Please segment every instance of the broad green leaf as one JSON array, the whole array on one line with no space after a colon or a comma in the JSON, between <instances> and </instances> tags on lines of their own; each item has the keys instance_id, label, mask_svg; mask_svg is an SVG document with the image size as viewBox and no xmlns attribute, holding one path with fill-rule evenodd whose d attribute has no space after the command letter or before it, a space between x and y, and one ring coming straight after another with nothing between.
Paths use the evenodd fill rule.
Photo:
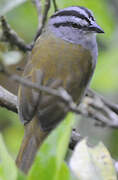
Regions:
<instances>
[{"instance_id":1,"label":"broad green leaf","mask_svg":"<svg viewBox=\"0 0 118 180\"><path fill-rule=\"evenodd\" d=\"M65 176L66 178L67 176L67 180L69 179L69 173L68 169L66 165L63 165L64 158L67 150L72 127L74 118L74 115L70 113L65 120L61 123L57 129L52 132L42 146L39 152L31 169L28 176L28 180L39 180L39 178L42 180L47 180L47 176L48 178L48 180L59 180L60 171L63 172L61 177L61 180L63 179L66 180ZM68 172L67 175L63 171ZM64 178L62 178L63 175Z\"/></svg>"},{"instance_id":2,"label":"broad green leaf","mask_svg":"<svg viewBox=\"0 0 118 180\"><path fill-rule=\"evenodd\" d=\"M68 147L69 139L70 141L70 136L73 125L73 121L75 117L76 116L72 113L69 113L64 122L59 128L59 140L57 144L57 153L56 155L57 159L57 163L60 168L61 163L62 163L66 153Z\"/></svg>"},{"instance_id":3,"label":"broad green leaf","mask_svg":"<svg viewBox=\"0 0 118 180\"><path fill-rule=\"evenodd\" d=\"M79 143L78 144L75 149L70 161L70 166L73 172L79 179L80 180L117 180L116 174L112 159L107 149L106 148L103 144L104 143L99 143L99 144L93 147L89 147L87 144L87 142L85 138L84 140Z\"/></svg>"},{"instance_id":4,"label":"broad green leaf","mask_svg":"<svg viewBox=\"0 0 118 180\"><path fill-rule=\"evenodd\" d=\"M0 0L0 16L3 15L4 15L13 9L26 1L27 0Z\"/></svg>"},{"instance_id":5,"label":"broad green leaf","mask_svg":"<svg viewBox=\"0 0 118 180\"><path fill-rule=\"evenodd\" d=\"M16 180L17 176L17 169L14 162L10 156L7 151L1 135L0 136L0 157L2 168L2 170L4 178L3 180Z\"/></svg>"},{"instance_id":6,"label":"broad green leaf","mask_svg":"<svg viewBox=\"0 0 118 180\"><path fill-rule=\"evenodd\" d=\"M72 128L73 122L74 116L75 118L74 114L70 113L69 114L66 118L66 119L62 125L62 128L60 125L59 134L60 138L59 138L57 146L56 161L57 168L55 173L55 177L54 180L58 180L60 179L59 177L61 165L64 159L68 146L69 141Z\"/></svg>"},{"instance_id":7,"label":"broad green leaf","mask_svg":"<svg viewBox=\"0 0 118 180\"><path fill-rule=\"evenodd\" d=\"M71 180L70 172L69 168L68 168L66 163L64 162L63 162L60 169L58 174L58 178L56 179L61 180ZM74 180L74 179L73 178L73 180Z\"/></svg>"},{"instance_id":8,"label":"broad green leaf","mask_svg":"<svg viewBox=\"0 0 118 180\"><path fill-rule=\"evenodd\" d=\"M2 163L0 165L0 180L4 179L5 180L5 178L3 170Z\"/></svg>"}]
</instances>

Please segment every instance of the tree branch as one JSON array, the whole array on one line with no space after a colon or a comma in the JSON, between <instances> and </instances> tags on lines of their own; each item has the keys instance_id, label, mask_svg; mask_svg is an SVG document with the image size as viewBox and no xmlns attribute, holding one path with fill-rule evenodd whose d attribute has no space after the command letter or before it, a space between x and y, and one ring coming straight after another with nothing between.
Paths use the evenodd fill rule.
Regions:
<instances>
[{"instance_id":1,"label":"tree branch","mask_svg":"<svg viewBox=\"0 0 118 180\"><path fill-rule=\"evenodd\" d=\"M38 15L38 29L40 29L42 18L42 5L41 0L35 0L33 1L36 7Z\"/></svg>"},{"instance_id":2,"label":"tree branch","mask_svg":"<svg viewBox=\"0 0 118 180\"><path fill-rule=\"evenodd\" d=\"M0 65L0 71L6 76L14 81L30 88L32 88L39 92L42 91L49 94L50 95L58 97L59 101L60 101L65 104L65 108L67 109L68 107L68 111L71 111L84 116L87 117L97 120L97 125L99 122L99 125L104 126L106 126L114 128L118 128L118 111L117 107L118 105L112 104L99 95L98 95L93 91L89 89L86 94L86 95L83 99L82 103L79 106L79 107L73 102L72 97L68 94L66 90L62 88L53 89L53 88L41 85L40 86L35 83L32 82L27 79L11 73L7 72L3 64L1 62ZM114 110L113 108L114 106Z\"/></svg>"},{"instance_id":3,"label":"tree branch","mask_svg":"<svg viewBox=\"0 0 118 180\"><path fill-rule=\"evenodd\" d=\"M17 96L16 96L5 89L1 86L0 87L0 106L8 109L9 110L14 112L17 113Z\"/></svg>"},{"instance_id":4,"label":"tree branch","mask_svg":"<svg viewBox=\"0 0 118 180\"><path fill-rule=\"evenodd\" d=\"M85 99L83 100L87 102L87 106L84 108L88 108L90 110L88 111L90 116L97 120L97 121L102 122L103 127L104 125L109 127L118 128L118 105L114 103L114 104L110 102L103 97L92 90L89 89L87 92L87 95Z\"/></svg>"},{"instance_id":5,"label":"tree branch","mask_svg":"<svg viewBox=\"0 0 118 180\"><path fill-rule=\"evenodd\" d=\"M74 102L73 102L71 97L65 90L61 88L57 89L58 90L48 87L47 87L40 85L40 87L35 83L33 83L29 81L14 74L7 73L3 65L1 63L0 70L0 71L6 75L9 78L21 84L34 89L37 91L43 91L53 96L57 96L63 103L65 103L68 108L68 111L71 111L93 119L96 120L97 125L106 126L114 128L118 128L118 104L115 104L110 102L90 89L88 90L87 91L86 96L84 97L82 102L78 108ZM27 51L31 51L33 44L27 45L24 42L10 27L3 16L0 19L2 27L3 33L2 40L9 42L12 46L14 46L18 47L21 51L25 52ZM17 97L7 91L1 87L0 88L0 106L5 107L8 109L12 111L17 112L17 107L16 109L17 103ZM48 13L50 6L51 0L46 0L45 2L43 15L42 16L41 9L41 5L40 0L34 0L38 13L38 18L39 24L41 20L41 26L40 24L39 29L35 39L41 34L46 22ZM56 12L57 8L58 10L55 0L53 0L53 4Z\"/></svg>"},{"instance_id":6,"label":"tree branch","mask_svg":"<svg viewBox=\"0 0 118 180\"><path fill-rule=\"evenodd\" d=\"M11 46L15 46L20 50L24 52L31 51L35 41L36 40L38 36L40 36L45 25L47 18L48 12L50 8L51 0L45 0L44 11L42 16L41 4L40 0L34 0L35 5L38 12L38 30L33 42L30 43L32 44L25 44L24 40L19 37L16 32L12 29L11 29L10 25L9 25L3 15L2 17L1 15L0 20L2 29L3 33L3 34L0 40L3 41L4 41L8 42Z\"/></svg>"},{"instance_id":7,"label":"tree branch","mask_svg":"<svg viewBox=\"0 0 118 180\"><path fill-rule=\"evenodd\" d=\"M47 19L48 12L50 8L51 0L45 0L45 5L44 5L44 12L43 12L43 15L40 15L42 17L42 20L41 20L41 25L39 26L38 31L34 39L34 42L41 34L44 27ZM40 16L39 19L40 19ZM36 1L36 0L35 0ZM37 1L38 1L38 0Z\"/></svg>"},{"instance_id":8,"label":"tree branch","mask_svg":"<svg viewBox=\"0 0 118 180\"><path fill-rule=\"evenodd\" d=\"M56 0L53 0L53 4L55 12L58 11L58 7L56 3Z\"/></svg>"},{"instance_id":9,"label":"tree branch","mask_svg":"<svg viewBox=\"0 0 118 180\"><path fill-rule=\"evenodd\" d=\"M10 45L18 47L20 50L24 52L29 51L33 48L32 47L31 45L26 45L24 42L17 34L13 29L11 29L9 25L3 16L1 16L0 18L3 34L1 40L2 41L10 42L9 43Z\"/></svg>"}]
</instances>

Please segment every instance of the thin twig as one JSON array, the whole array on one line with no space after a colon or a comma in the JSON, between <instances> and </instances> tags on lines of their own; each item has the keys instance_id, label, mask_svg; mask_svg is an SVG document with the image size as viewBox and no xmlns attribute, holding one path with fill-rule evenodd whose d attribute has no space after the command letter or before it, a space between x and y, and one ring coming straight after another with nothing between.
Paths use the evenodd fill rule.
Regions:
<instances>
[{"instance_id":1,"label":"thin twig","mask_svg":"<svg viewBox=\"0 0 118 180\"><path fill-rule=\"evenodd\" d=\"M36 7L38 15L38 29L42 28L41 27L42 15L42 5L41 0L35 0L33 1Z\"/></svg>"},{"instance_id":2,"label":"thin twig","mask_svg":"<svg viewBox=\"0 0 118 180\"><path fill-rule=\"evenodd\" d=\"M41 25L38 31L34 40L36 40L41 34L46 22L49 9L50 9L51 1L52 0L45 0L44 11L43 13Z\"/></svg>"},{"instance_id":3,"label":"thin twig","mask_svg":"<svg viewBox=\"0 0 118 180\"><path fill-rule=\"evenodd\" d=\"M16 96L5 89L1 86L0 87L0 106L8 109L9 110L17 113L17 96Z\"/></svg>"},{"instance_id":4,"label":"thin twig","mask_svg":"<svg viewBox=\"0 0 118 180\"><path fill-rule=\"evenodd\" d=\"M34 88L33 89L40 92L41 91L42 91L51 95L56 96L61 99L64 99L62 100L66 102L64 103L68 103L73 100L72 99L70 96L64 89L60 88L56 90L57 89L53 89L49 87L40 85L40 86L36 84L38 83L34 83L25 78L18 76L19 75L9 73L5 68L5 67L1 61L0 63L0 72L1 72L10 79L14 81L30 88ZM74 106L71 107L74 108Z\"/></svg>"},{"instance_id":5,"label":"thin twig","mask_svg":"<svg viewBox=\"0 0 118 180\"><path fill-rule=\"evenodd\" d=\"M32 43L27 45L25 44L23 39L21 39L13 29L12 30L10 26L7 22L6 20L2 15L0 18L1 25L3 33L2 38L0 39L1 41L5 41L9 43L11 46L15 46L19 48L20 50L24 52L31 51L35 41L36 40L38 36L40 36L45 25L47 18L48 12L50 8L51 0L45 0L44 11L42 16L41 9L41 4L40 0L36 0L34 1L38 12L38 25L39 23L38 31L35 37L33 42Z\"/></svg>"},{"instance_id":6,"label":"thin twig","mask_svg":"<svg viewBox=\"0 0 118 180\"><path fill-rule=\"evenodd\" d=\"M56 1L57 0L53 0L53 4L55 12L58 11L58 7Z\"/></svg>"},{"instance_id":7,"label":"thin twig","mask_svg":"<svg viewBox=\"0 0 118 180\"><path fill-rule=\"evenodd\" d=\"M87 94L88 96L93 98L98 97L100 98L98 99L101 99L106 106L110 109L112 110L110 111L116 112L114 113L118 114L118 104L113 103L108 100L99 94L94 91L90 89L88 89Z\"/></svg>"},{"instance_id":8,"label":"thin twig","mask_svg":"<svg viewBox=\"0 0 118 180\"><path fill-rule=\"evenodd\" d=\"M51 0L45 0L44 11L42 21L43 28L45 24L47 19L48 12L50 8L51 2Z\"/></svg>"},{"instance_id":9,"label":"thin twig","mask_svg":"<svg viewBox=\"0 0 118 180\"><path fill-rule=\"evenodd\" d=\"M80 113L80 111L74 102L73 102L71 97L63 88L53 89L49 87L40 85L40 86L35 83L32 82L25 78L23 78L17 75L13 74L13 75L9 73L6 71L2 72L9 78L16 82L33 89L39 92L42 91L53 96L54 96L58 97L61 101L67 105L70 111L77 113L81 114Z\"/></svg>"},{"instance_id":10,"label":"thin twig","mask_svg":"<svg viewBox=\"0 0 118 180\"><path fill-rule=\"evenodd\" d=\"M116 112L111 109L108 105L104 103L105 100L106 102L105 98L102 97L97 94L97 93L92 90L89 89L87 92L87 96L83 99L83 101L80 105L79 107L82 112L83 110L83 114L87 117L89 116L98 121L102 123L103 124L99 124L99 125L111 127L116 128L118 128L118 111ZM104 98L104 101L103 100Z\"/></svg>"},{"instance_id":11,"label":"thin twig","mask_svg":"<svg viewBox=\"0 0 118 180\"><path fill-rule=\"evenodd\" d=\"M16 32L12 30L7 22L3 16L1 16L0 19L3 32L3 35L1 40L4 41L5 41L9 42L12 46L16 46L17 47L24 52L29 51L33 48L32 47L31 45L26 45L22 39L18 36Z\"/></svg>"},{"instance_id":12,"label":"thin twig","mask_svg":"<svg viewBox=\"0 0 118 180\"><path fill-rule=\"evenodd\" d=\"M104 103L103 98L100 98L95 92L92 97L89 91L91 90L88 90L88 94L90 94L90 95L85 97L79 107L73 102L72 98L67 92L65 89L61 88L54 89L50 87L40 85L36 83L34 83L25 78L21 77L20 77L17 75L8 73L5 68L3 64L1 64L0 68L2 73L8 77L9 78L21 84L30 88L32 88L39 92L42 91L50 95L55 96L63 103L67 106L64 107L69 111L76 112L74 113L81 114L86 117L90 117L98 121L98 122L102 122L102 126L103 125L114 128L118 128L118 111L117 113L112 110Z\"/></svg>"},{"instance_id":13,"label":"thin twig","mask_svg":"<svg viewBox=\"0 0 118 180\"><path fill-rule=\"evenodd\" d=\"M99 94L98 94L94 91L90 89L86 92L90 95L88 96L96 97L94 96L99 96L99 99L100 97L103 101L105 105L106 105L112 110L118 114L118 104L113 103L109 101L103 97Z\"/></svg>"}]
</instances>

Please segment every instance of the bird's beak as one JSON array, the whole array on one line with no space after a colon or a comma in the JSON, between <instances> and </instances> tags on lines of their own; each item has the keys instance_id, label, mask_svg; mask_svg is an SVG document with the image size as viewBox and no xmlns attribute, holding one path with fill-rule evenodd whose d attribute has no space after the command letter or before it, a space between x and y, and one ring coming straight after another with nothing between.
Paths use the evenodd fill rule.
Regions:
<instances>
[{"instance_id":1,"label":"bird's beak","mask_svg":"<svg viewBox=\"0 0 118 180\"><path fill-rule=\"evenodd\" d=\"M97 33L104 33L103 29L97 24L95 23L97 22L93 22L89 27L91 30L96 32Z\"/></svg>"}]
</instances>

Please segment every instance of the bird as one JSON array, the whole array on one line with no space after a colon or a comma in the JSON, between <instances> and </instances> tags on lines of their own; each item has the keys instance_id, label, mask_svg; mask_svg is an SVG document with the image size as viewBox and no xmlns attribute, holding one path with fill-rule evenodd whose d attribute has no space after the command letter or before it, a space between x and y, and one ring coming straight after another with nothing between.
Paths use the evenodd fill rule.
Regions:
<instances>
[{"instance_id":1,"label":"bird","mask_svg":"<svg viewBox=\"0 0 118 180\"><path fill-rule=\"evenodd\" d=\"M96 38L96 34L100 33L104 33L103 29L97 24L92 11L87 8L79 6L72 6L60 10L56 12L50 17L41 34L37 39L32 49L32 50L28 56L28 60L26 65L22 76L32 82L40 86L41 85L55 89L62 88L71 96L73 101L78 105L79 105L88 87L94 72L96 65L98 53ZM25 86L21 84L18 91L18 113L20 119L24 125L24 136L16 161L17 166L25 173L27 174L32 165L36 154L41 145L45 139L50 133L64 118L68 112L68 108L66 108L64 103L60 101L58 97L48 94L44 92L38 92L31 88Z\"/></svg>"}]
</instances>

